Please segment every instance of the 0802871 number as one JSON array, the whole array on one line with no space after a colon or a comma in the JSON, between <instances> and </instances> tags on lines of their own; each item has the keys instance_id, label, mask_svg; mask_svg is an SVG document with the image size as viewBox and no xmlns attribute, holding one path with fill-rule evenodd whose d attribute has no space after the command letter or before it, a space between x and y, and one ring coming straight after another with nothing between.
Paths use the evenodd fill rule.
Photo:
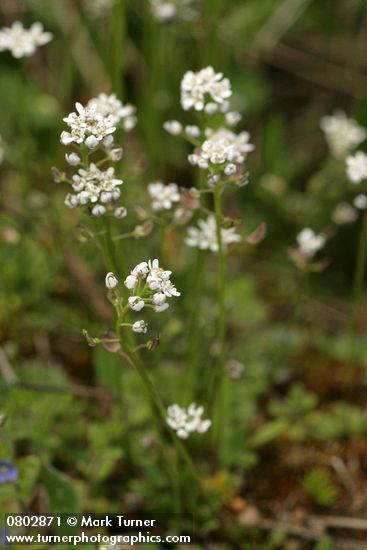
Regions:
<instances>
[{"instance_id":1,"label":"0802871 number","mask_svg":"<svg viewBox=\"0 0 367 550\"><path fill-rule=\"evenodd\" d=\"M54 523L58 526L60 526L60 517L56 516L46 516L42 515L38 516L32 515L33 516L21 515L6 515L6 525L9 527L48 527Z\"/></svg>"}]
</instances>

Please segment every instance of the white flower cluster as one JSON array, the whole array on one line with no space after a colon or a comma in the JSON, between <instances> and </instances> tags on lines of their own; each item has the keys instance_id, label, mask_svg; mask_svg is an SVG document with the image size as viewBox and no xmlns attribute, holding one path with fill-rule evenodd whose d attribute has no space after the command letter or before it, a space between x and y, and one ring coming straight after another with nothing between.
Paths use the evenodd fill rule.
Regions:
<instances>
[{"instance_id":1,"label":"white flower cluster","mask_svg":"<svg viewBox=\"0 0 367 550\"><path fill-rule=\"evenodd\" d=\"M116 178L114 168L110 166L107 170L102 171L92 162L87 169L81 168L72 178L72 187L75 193L66 195L65 204L71 208L91 204L92 208L91 213L95 216L100 216L106 213L106 204L116 202L119 198L121 194L120 187L124 181ZM119 210L120 214L118 217L124 217Z\"/></svg>"},{"instance_id":2,"label":"white flower cluster","mask_svg":"<svg viewBox=\"0 0 367 550\"><path fill-rule=\"evenodd\" d=\"M105 116L101 113L97 111L96 105L83 107L78 101L75 105L77 112L73 112L63 119L65 123L69 126L71 132L63 131L61 134L61 144L68 145L72 143L81 144L85 143L88 148L92 149L96 147L109 135L115 132L116 128L112 115Z\"/></svg>"},{"instance_id":3,"label":"white flower cluster","mask_svg":"<svg viewBox=\"0 0 367 550\"><path fill-rule=\"evenodd\" d=\"M131 295L128 299L128 305L131 310L139 312L145 307L150 308L159 313L165 311L169 306L166 298L178 297L180 294L170 279L172 272L164 269L160 267L158 259L146 261L137 264L124 281L124 285L131 291ZM132 326L133 332L147 332L147 326L144 320L136 321ZM109 289L117 287L118 282L113 274L109 273L106 277L106 285Z\"/></svg>"},{"instance_id":4,"label":"white flower cluster","mask_svg":"<svg viewBox=\"0 0 367 550\"><path fill-rule=\"evenodd\" d=\"M189 246L198 248L202 250L209 250L215 253L218 253L218 244L216 220L214 216L210 215L206 220L202 219L198 220L198 227L189 227L187 231L187 236L185 243ZM228 228L220 228L223 250L226 251L229 244L241 241L240 235L236 233L236 229L233 227Z\"/></svg>"},{"instance_id":5,"label":"white flower cluster","mask_svg":"<svg viewBox=\"0 0 367 550\"><path fill-rule=\"evenodd\" d=\"M355 197L353 202L354 206L358 209L363 210L367 208L367 195L363 194L360 194Z\"/></svg>"},{"instance_id":6,"label":"white flower cluster","mask_svg":"<svg viewBox=\"0 0 367 550\"><path fill-rule=\"evenodd\" d=\"M210 114L214 114L220 110L227 111L229 106L227 100L232 94L231 85L228 78L224 78L222 73L215 73L213 67L209 66L197 72L189 71L185 73L181 83L181 105L184 110L188 110L193 108L197 111L202 111L204 110Z\"/></svg>"},{"instance_id":7,"label":"white flower cluster","mask_svg":"<svg viewBox=\"0 0 367 550\"><path fill-rule=\"evenodd\" d=\"M199 14L195 8L195 0L150 0L150 5L153 18L159 23L164 23L171 22L178 19L188 21L192 21L196 19Z\"/></svg>"},{"instance_id":8,"label":"white flower cluster","mask_svg":"<svg viewBox=\"0 0 367 550\"><path fill-rule=\"evenodd\" d=\"M102 17L107 14L109 10L113 7L117 0L84 0L83 4L85 9L89 14L93 18L97 18Z\"/></svg>"},{"instance_id":9,"label":"white flower cluster","mask_svg":"<svg viewBox=\"0 0 367 550\"><path fill-rule=\"evenodd\" d=\"M185 73L181 82L181 103L184 110L193 109L197 111L204 111L205 116L217 115L215 125L221 120L218 127L214 128L208 127L200 129L197 125L191 125L183 126L178 120L169 120L164 123L165 130L172 135L184 137L195 146L195 151L188 158L190 164L208 171L207 184L213 186L223 179L233 176L232 180L241 185L248 182L244 170L244 165L248 153L254 150L254 146L250 142L250 134L244 131L237 134L231 130L241 119L240 113L236 111L230 111L230 104L229 99L232 93L231 86L229 79L224 77L222 73L216 73L213 67L209 66L197 72L189 71Z\"/></svg>"},{"instance_id":10,"label":"white flower cluster","mask_svg":"<svg viewBox=\"0 0 367 550\"><path fill-rule=\"evenodd\" d=\"M348 118L343 111L336 111L333 115L321 117L320 126L324 133L330 150L333 156L340 158L345 156L362 142L366 137L366 130L357 123L354 119Z\"/></svg>"},{"instance_id":11,"label":"white flower cluster","mask_svg":"<svg viewBox=\"0 0 367 550\"><path fill-rule=\"evenodd\" d=\"M361 151L356 151L355 155L351 155L346 158L346 169L348 177L352 183L359 183L365 179L367 179L367 155Z\"/></svg>"},{"instance_id":12,"label":"white flower cluster","mask_svg":"<svg viewBox=\"0 0 367 550\"><path fill-rule=\"evenodd\" d=\"M20 21L14 21L11 27L5 27L0 30L0 51L9 50L15 58L29 57L35 53L38 47L46 44L52 40L53 36L51 32L44 32L43 25L38 22L34 23L29 29L25 29L23 25Z\"/></svg>"},{"instance_id":13,"label":"white flower cluster","mask_svg":"<svg viewBox=\"0 0 367 550\"><path fill-rule=\"evenodd\" d=\"M206 170L212 165L217 168L222 165L226 176L231 176L237 172L237 165L242 165L245 161L248 153L254 150L254 146L249 141L250 136L248 132L243 132L237 134L225 128L221 128L214 132L210 130L206 132L209 137L203 143L195 152L188 157L190 164Z\"/></svg>"},{"instance_id":14,"label":"white flower cluster","mask_svg":"<svg viewBox=\"0 0 367 550\"><path fill-rule=\"evenodd\" d=\"M300 252L304 257L311 260L318 250L324 247L326 240L325 235L317 235L312 229L308 228L304 228L297 236L297 240L298 246Z\"/></svg>"},{"instance_id":15,"label":"white flower cluster","mask_svg":"<svg viewBox=\"0 0 367 550\"><path fill-rule=\"evenodd\" d=\"M131 128L135 119L135 109L131 106L125 106L113 95L100 94L97 98L90 100L86 106L76 103L76 112L71 113L63 119L69 127L70 131L62 131L60 140L65 145L74 144L74 147L79 148L79 155L76 151L65 155L67 163L74 167L80 166L78 172L69 178L57 171L56 181L66 181L70 183L74 193L70 193L66 196L65 203L68 207L73 208L81 206L88 206L93 216L102 216L108 212L120 219L126 216L127 212L125 208L116 204L121 194L120 186L124 182L115 176L115 169L111 166L103 170L99 166L107 161L118 162L122 157L123 152L121 147L115 147L113 134L120 123L126 128ZM103 152L106 156L97 162L90 162L90 154Z\"/></svg>"},{"instance_id":16,"label":"white flower cluster","mask_svg":"<svg viewBox=\"0 0 367 550\"><path fill-rule=\"evenodd\" d=\"M121 123L124 130L128 132L134 128L137 122L136 113L136 107L130 104L125 105L113 94L100 93L98 96L88 101L87 108L94 110L104 117L109 119L115 127Z\"/></svg>"},{"instance_id":17,"label":"white flower cluster","mask_svg":"<svg viewBox=\"0 0 367 550\"><path fill-rule=\"evenodd\" d=\"M204 410L203 406L198 406L194 403L192 403L186 408L182 408L178 405L174 404L168 407L166 420L169 427L176 431L177 436L182 439L187 439L191 433L197 432L201 434L207 432L211 425L211 420L207 419L203 420L202 417Z\"/></svg>"},{"instance_id":18,"label":"white flower cluster","mask_svg":"<svg viewBox=\"0 0 367 550\"><path fill-rule=\"evenodd\" d=\"M152 200L151 204L153 210L159 212L165 210L170 210L174 204L180 201L180 196L179 189L176 183L171 183L166 185L161 182L153 182L148 184L148 192Z\"/></svg>"}]
</instances>

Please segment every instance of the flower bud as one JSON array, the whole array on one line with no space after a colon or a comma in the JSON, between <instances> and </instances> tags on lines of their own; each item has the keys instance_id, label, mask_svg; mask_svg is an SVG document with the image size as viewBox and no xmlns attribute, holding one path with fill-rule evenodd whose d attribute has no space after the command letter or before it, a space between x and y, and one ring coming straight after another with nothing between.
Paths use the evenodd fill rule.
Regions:
<instances>
[{"instance_id":1,"label":"flower bud","mask_svg":"<svg viewBox=\"0 0 367 550\"><path fill-rule=\"evenodd\" d=\"M86 144L88 148L92 149L98 146L99 145L99 141L98 140L94 135L91 135L86 138L85 143Z\"/></svg>"},{"instance_id":2,"label":"flower bud","mask_svg":"<svg viewBox=\"0 0 367 550\"><path fill-rule=\"evenodd\" d=\"M128 302L131 309L135 311L141 311L144 307L145 304L143 300L138 296L132 296L128 298Z\"/></svg>"},{"instance_id":3,"label":"flower bud","mask_svg":"<svg viewBox=\"0 0 367 550\"><path fill-rule=\"evenodd\" d=\"M81 159L77 154L73 152L74 153L66 154L65 157L66 161L69 165L74 166L80 165Z\"/></svg>"},{"instance_id":4,"label":"flower bud","mask_svg":"<svg viewBox=\"0 0 367 550\"><path fill-rule=\"evenodd\" d=\"M116 287L118 283L118 281L114 274L112 272L108 272L105 279L105 282L107 289L112 289Z\"/></svg>"},{"instance_id":5,"label":"flower bud","mask_svg":"<svg viewBox=\"0 0 367 550\"><path fill-rule=\"evenodd\" d=\"M137 333L146 333L147 331L148 324L143 320L139 320L139 321L134 322L132 326L132 330Z\"/></svg>"}]
</instances>

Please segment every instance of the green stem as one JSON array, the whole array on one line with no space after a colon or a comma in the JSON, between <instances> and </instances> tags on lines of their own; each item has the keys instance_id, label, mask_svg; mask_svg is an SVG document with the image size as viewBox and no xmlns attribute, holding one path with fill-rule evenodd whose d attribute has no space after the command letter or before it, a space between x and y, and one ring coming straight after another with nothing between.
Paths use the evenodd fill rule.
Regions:
<instances>
[{"instance_id":1,"label":"green stem","mask_svg":"<svg viewBox=\"0 0 367 550\"><path fill-rule=\"evenodd\" d=\"M223 246L221 226L222 222L222 189L218 186L215 188L214 199L216 226L216 230L218 245L218 272L217 285L218 307L218 335L219 357L220 378L222 377L224 368L225 344L226 321L225 308L225 274L226 270L225 259L225 254Z\"/></svg>"},{"instance_id":2,"label":"green stem","mask_svg":"<svg viewBox=\"0 0 367 550\"><path fill-rule=\"evenodd\" d=\"M162 421L164 427L166 424L166 410L160 397L149 377L142 366L135 362L129 357L128 360L130 364L138 374L142 382L152 407L152 410L157 422ZM200 477L188 452L182 443L170 428L165 429L168 433L178 452L182 457L186 463L192 475L196 481L201 482Z\"/></svg>"},{"instance_id":3,"label":"green stem","mask_svg":"<svg viewBox=\"0 0 367 550\"><path fill-rule=\"evenodd\" d=\"M363 216L362 225L359 238L355 274L354 280L353 303L351 327L353 333L356 331L358 304L359 306L362 297L366 267L367 251L367 210L365 210Z\"/></svg>"},{"instance_id":4,"label":"green stem","mask_svg":"<svg viewBox=\"0 0 367 550\"><path fill-rule=\"evenodd\" d=\"M118 98L122 100L123 92L123 73L122 75L123 67L124 50L125 28L125 0L117 0L114 10L114 23L113 21L114 29L113 28L114 36L114 41L113 45L114 49L112 57L113 62L112 73L112 80L115 92Z\"/></svg>"},{"instance_id":5,"label":"green stem","mask_svg":"<svg viewBox=\"0 0 367 550\"><path fill-rule=\"evenodd\" d=\"M216 223L216 231L218 246L218 261L217 284L217 338L216 342L218 347L218 360L209 385L209 395L208 399L209 407L213 420L213 437L218 440L222 432L221 428L225 416L225 412L221 410L225 363L225 346L226 324L225 299L225 276L226 272L225 255L223 245L221 228L222 216L222 190L220 186L216 186L214 194L214 207Z\"/></svg>"}]
</instances>

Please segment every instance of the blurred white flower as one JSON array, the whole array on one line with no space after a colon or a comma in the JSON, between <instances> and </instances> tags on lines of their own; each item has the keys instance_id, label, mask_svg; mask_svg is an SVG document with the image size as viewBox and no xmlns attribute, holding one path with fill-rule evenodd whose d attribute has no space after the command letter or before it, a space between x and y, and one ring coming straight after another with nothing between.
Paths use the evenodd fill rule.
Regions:
<instances>
[{"instance_id":1,"label":"blurred white flower","mask_svg":"<svg viewBox=\"0 0 367 550\"><path fill-rule=\"evenodd\" d=\"M187 235L185 242L188 246L195 247L203 250L208 249L215 253L218 253L218 245L216 221L215 216L211 215L205 220L201 218L198 222L198 227L189 227L187 231ZM228 228L221 228L221 236L223 248L226 252L229 244L241 241L241 237L236 232L235 226Z\"/></svg>"},{"instance_id":2,"label":"blurred white flower","mask_svg":"<svg viewBox=\"0 0 367 550\"><path fill-rule=\"evenodd\" d=\"M333 222L339 225L348 224L354 223L358 217L358 213L349 203L345 202L341 202L337 204L332 213L332 218Z\"/></svg>"},{"instance_id":3,"label":"blurred white flower","mask_svg":"<svg viewBox=\"0 0 367 550\"><path fill-rule=\"evenodd\" d=\"M118 284L118 280L113 273L114 272L108 272L105 279L106 288L108 289L112 289L115 288Z\"/></svg>"},{"instance_id":4,"label":"blurred white flower","mask_svg":"<svg viewBox=\"0 0 367 550\"><path fill-rule=\"evenodd\" d=\"M89 14L93 18L98 18L103 16L107 14L111 10L113 6L116 2L116 0L84 0L83 4L85 9Z\"/></svg>"},{"instance_id":5,"label":"blurred white flower","mask_svg":"<svg viewBox=\"0 0 367 550\"><path fill-rule=\"evenodd\" d=\"M150 0L151 11L154 18L158 23L166 23L171 22L177 19L189 21L195 20L198 14L195 8L196 0Z\"/></svg>"},{"instance_id":6,"label":"blurred white flower","mask_svg":"<svg viewBox=\"0 0 367 550\"><path fill-rule=\"evenodd\" d=\"M354 119L348 118L343 111L335 111L333 115L321 117L320 126L323 131L331 153L337 158L344 157L350 151L359 145L366 137L366 130L357 123Z\"/></svg>"},{"instance_id":7,"label":"blurred white flower","mask_svg":"<svg viewBox=\"0 0 367 550\"><path fill-rule=\"evenodd\" d=\"M357 151L354 156L351 155L346 158L346 163L347 169L346 167L347 174L351 182L355 183L359 183L363 180L367 178L367 155L361 151Z\"/></svg>"},{"instance_id":8,"label":"blurred white flower","mask_svg":"<svg viewBox=\"0 0 367 550\"><path fill-rule=\"evenodd\" d=\"M358 194L354 199L353 203L355 207L362 210L367 208L367 195L362 194Z\"/></svg>"},{"instance_id":9,"label":"blurred white flower","mask_svg":"<svg viewBox=\"0 0 367 550\"><path fill-rule=\"evenodd\" d=\"M89 138L92 136L93 140L93 144L100 142L107 136L116 130L111 115L105 116L97 111L95 105L91 107L83 107L78 101L75 105L77 111L71 113L63 119L70 128L70 132L64 131L61 134L61 143L67 145L74 142L78 144L84 143Z\"/></svg>"},{"instance_id":10,"label":"blurred white flower","mask_svg":"<svg viewBox=\"0 0 367 550\"><path fill-rule=\"evenodd\" d=\"M161 182L153 182L148 185L148 192L152 200L152 206L153 210L158 211L167 210L171 209L174 203L180 201L180 196L179 189L176 183L171 183L166 185Z\"/></svg>"},{"instance_id":11,"label":"blurred white flower","mask_svg":"<svg viewBox=\"0 0 367 550\"><path fill-rule=\"evenodd\" d=\"M192 403L186 408L182 408L178 405L174 404L168 407L166 420L168 425L174 430L175 430L178 437L183 439L187 439L191 433L195 432L199 433L203 433L207 432L211 425L211 420L203 420L202 417L204 410L203 406L198 406L194 403Z\"/></svg>"},{"instance_id":12,"label":"blurred white flower","mask_svg":"<svg viewBox=\"0 0 367 550\"><path fill-rule=\"evenodd\" d=\"M187 125L185 128L185 133L188 137L192 139L199 138L201 134L200 129L198 126L194 125Z\"/></svg>"},{"instance_id":13,"label":"blurred white flower","mask_svg":"<svg viewBox=\"0 0 367 550\"><path fill-rule=\"evenodd\" d=\"M180 134L182 131L182 125L179 121L175 120L168 120L170 121L166 121L163 125L164 129L170 134L175 136Z\"/></svg>"},{"instance_id":14,"label":"blurred white flower","mask_svg":"<svg viewBox=\"0 0 367 550\"><path fill-rule=\"evenodd\" d=\"M304 228L297 236L297 241L299 249L302 255L307 258L310 259L315 255L317 251L321 249L325 245L326 239L323 235L316 235L314 231L309 228Z\"/></svg>"},{"instance_id":15,"label":"blurred white flower","mask_svg":"<svg viewBox=\"0 0 367 550\"><path fill-rule=\"evenodd\" d=\"M38 47L46 44L51 41L53 37L52 33L44 31L41 23L37 22L33 24L29 29L25 29L20 21L14 21L11 27L5 27L0 30L0 51L9 50L14 57L17 58L27 57L33 55Z\"/></svg>"},{"instance_id":16,"label":"blurred white flower","mask_svg":"<svg viewBox=\"0 0 367 550\"><path fill-rule=\"evenodd\" d=\"M105 117L109 117L113 125L118 126L121 122L125 131L129 131L135 127L137 121L136 114L136 109L133 105L127 104L125 105L113 94L100 93L97 97L90 99L87 104L87 108L93 109Z\"/></svg>"},{"instance_id":17,"label":"blurred white flower","mask_svg":"<svg viewBox=\"0 0 367 550\"><path fill-rule=\"evenodd\" d=\"M137 320L139 321L135 321L132 325L132 330L137 333L145 333L147 332L148 324L143 320Z\"/></svg>"},{"instance_id":18,"label":"blurred white flower","mask_svg":"<svg viewBox=\"0 0 367 550\"><path fill-rule=\"evenodd\" d=\"M239 121L240 121L242 117L240 113L237 111L232 111L225 114L225 120L228 126L232 127L237 125Z\"/></svg>"},{"instance_id":19,"label":"blurred white flower","mask_svg":"<svg viewBox=\"0 0 367 550\"><path fill-rule=\"evenodd\" d=\"M188 110L193 108L197 111L202 111L207 103L213 102L220 105L232 95L230 80L228 78L224 78L222 73L215 73L213 67L209 66L197 72L189 71L185 73L181 82L181 104L184 110Z\"/></svg>"}]
</instances>

